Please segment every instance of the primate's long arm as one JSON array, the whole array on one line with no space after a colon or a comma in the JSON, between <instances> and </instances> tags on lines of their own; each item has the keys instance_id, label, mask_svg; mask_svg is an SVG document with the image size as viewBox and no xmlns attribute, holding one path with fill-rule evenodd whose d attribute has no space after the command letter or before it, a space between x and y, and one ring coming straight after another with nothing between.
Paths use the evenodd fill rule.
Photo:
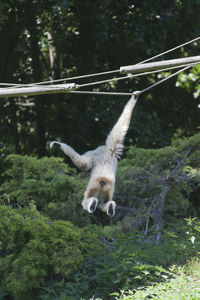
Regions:
<instances>
[{"instance_id":1,"label":"primate's long arm","mask_svg":"<svg viewBox=\"0 0 200 300\"><path fill-rule=\"evenodd\" d=\"M132 114L134 108L138 98L139 92L134 92L131 98L125 106L123 111L117 122L109 134L106 140L106 146L109 151L119 159L124 147L123 142L129 126Z\"/></svg>"},{"instance_id":2,"label":"primate's long arm","mask_svg":"<svg viewBox=\"0 0 200 300\"><path fill-rule=\"evenodd\" d=\"M84 155L79 155L73 148L66 144L54 141L53 140L50 144L50 148L52 148L54 146L59 147L72 161L80 170L90 170L92 166L92 157L91 157L88 155L82 154Z\"/></svg>"}]
</instances>

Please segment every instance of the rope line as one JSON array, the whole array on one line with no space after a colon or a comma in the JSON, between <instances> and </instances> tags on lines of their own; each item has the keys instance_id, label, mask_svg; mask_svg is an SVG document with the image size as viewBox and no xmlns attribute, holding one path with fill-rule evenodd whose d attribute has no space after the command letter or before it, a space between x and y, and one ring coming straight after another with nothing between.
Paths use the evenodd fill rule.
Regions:
<instances>
[{"instance_id":1,"label":"rope line","mask_svg":"<svg viewBox=\"0 0 200 300\"><path fill-rule=\"evenodd\" d=\"M144 89L139 92L139 94L141 94L158 85L171 78L188 69L197 65L199 63L192 63L192 64L184 66L184 68L182 68L176 72L171 74L168 76L155 83ZM111 95L115 95L128 96L132 95L132 93L116 92L108 92L90 91L83 91L71 90L71 91L67 89L66 92L71 93L88 94L92 94ZM53 85L55 86L51 86L51 88L56 88L59 86ZM74 88L78 88L78 85L75 85ZM48 87L49 89L49 86L42 86L43 88ZM131 76L125 76L125 78L129 78ZM161 70L157 70L157 72L161 72ZM135 74L134 74L133 76L139 76ZM163 71L166 71L166 69L163 69ZM79 89L81 86L80 84ZM152 72L152 71L150 72L151 74ZM145 72L148 73L150 73L149 72ZM142 74L144 74L143 72ZM95 83L96 85L96 82ZM64 91L64 88L63 89Z\"/></svg>"},{"instance_id":2,"label":"rope line","mask_svg":"<svg viewBox=\"0 0 200 300\"><path fill-rule=\"evenodd\" d=\"M120 72L120 69L116 69L118 70L107 71L98 73L89 74L78 76L71 77L59 79L45 81L41 82L37 82L32 84L20 84L4 83L0 83L0 86L7 86L14 87L12 86L18 87L33 86L37 85L41 85L49 83L53 83L65 81L73 80L77 79L86 78L103 75L111 74L115 73ZM191 40L175 47L161 53L150 58L144 60L136 64L137 65L142 64L148 61L150 61L163 55L173 51L179 48L189 44L196 41L200 39L200 37L198 37L196 38ZM103 81L106 82L110 82L108 81ZM123 79L127 78L129 77L126 77ZM115 80L114 78L113 82Z\"/></svg>"},{"instance_id":3,"label":"rope line","mask_svg":"<svg viewBox=\"0 0 200 300\"><path fill-rule=\"evenodd\" d=\"M60 82L67 81L74 79L89 78L89 77L103 75L117 73L115 72L120 72L120 68L119 70L108 71L104 72L84 75L67 78L52 80L30 84L10 84L6 83L0 84L4 86L8 86L8 90L14 87L18 90L23 87L35 87L40 86L40 88L49 88L49 86L44 84ZM78 85L74 83L73 89L77 89L82 87L93 86L99 84L108 83L121 80L128 79L145 75L159 73L165 71L172 70L178 68L183 67L183 66L178 66L170 67L152 71L144 72L137 74L129 74L125 76L104 80L93 82ZM141 94L162 83L169 79L190 68L196 66L200 62L196 62L191 64L187 64L182 68L176 72L149 86L139 92ZM116 95L120 95L129 96L133 94L131 93L109 92L87 91L79 91L75 90L71 91L68 88L66 92L84 94L82 93L93 94ZM157 55L147 59L141 62L136 64L137 65L142 64L148 61L152 60L165 54L173 51L188 44L196 41L200 39L200 36L194 39L173 48L163 52ZM58 87L58 85L51 85L51 92L54 92L53 89ZM0 90L5 90L5 88L0 88ZM43 94L47 91L42 91ZM18 93L15 94L18 95Z\"/></svg>"},{"instance_id":4,"label":"rope line","mask_svg":"<svg viewBox=\"0 0 200 300\"><path fill-rule=\"evenodd\" d=\"M38 82L31 84L20 84L22 85L16 84L0 83L0 87L2 85L9 85L17 87L28 87L46 84L49 83L55 83L64 81L68 81L78 79L93 77L95 76L106 75L114 73L119 72L119 68L118 70L109 71L105 71L105 72L89 74L83 75L72 77L60 79L50 80L48 81Z\"/></svg>"},{"instance_id":5,"label":"rope line","mask_svg":"<svg viewBox=\"0 0 200 300\"><path fill-rule=\"evenodd\" d=\"M75 91L71 91L68 93L81 94L92 94L96 95L94 94L99 95L115 95L126 96L130 96L134 93L126 92L112 92L96 91L81 91L73 90Z\"/></svg>"},{"instance_id":6,"label":"rope line","mask_svg":"<svg viewBox=\"0 0 200 300\"><path fill-rule=\"evenodd\" d=\"M76 87L79 88L96 85L106 83L118 81L126 79L148 75L172 70L186 66L187 66L190 64L186 64L184 65L164 68L159 70L154 70L140 73L136 74L131 74L125 75L127 76L113 78L105 80L99 81L83 84L77 84ZM34 83L34 84L19 85L19 86L15 84L12 84L12 87L9 88L13 88L30 87L35 87L39 84ZM42 85L41 88L43 87L45 88L50 86L48 85ZM52 89L54 86L55 85L51 85ZM0 85L1 87L1 82ZM4 84L7 85L9 84ZM56 85L55 87L57 87Z\"/></svg>"},{"instance_id":7,"label":"rope line","mask_svg":"<svg viewBox=\"0 0 200 300\"><path fill-rule=\"evenodd\" d=\"M197 65L199 63L194 63L196 64L191 64L186 66L180 70L170 75L155 83L140 91L139 95L146 92L147 91L164 82L171 78L188 69ZM112 95L129 96L133 94L133 93L115 92L108 92L90 91L69 91L68 93L86 94L91 94L108 95Z\"/></svg>"},{"instance_id":8,"label":"rope line","mask_svg":"<svg viewBox=\"0 0 200 300\"><path fill-rule=\"evenodd\" d=\"M78 85L76 85L78 89L79 88L86 87L106 83L128 79L141 76L146 75L157 73L158 73L175 69L187 66L191 66L191 64L187 64L185 65L172 67L160 69L160 70L149 71L141 73L130 75L131 74L122 77L118 77L116 78L110 79L99 81L89 83Z\"/></svg>"},{"instance_id":9,"label":"rope line","mask_svg":"<svg viewBox=\"0 0 200 300\"><path fill-rule=\"evenodd\" d=\"M11 87L15 86L15 87L19 85L19 84L5 83L0 83L0 86L7 86Z\"/></svg>"},{"instance_id":10,"label":"rope line","mask_svg":"<svg viewBox=\"0 0 200 300\"><path fill-rule=\"evenodd\" d=\"M154 59L166 54L176 50L179 48L180 48L186 45L196 41L200 39L200 37L198 37L194 39L184 43L168 50L161 53L150 58L146 59L143 61L137 64L137 65L140 64L146 63L146 62Z\"/></svg>"},{"instance_id":11,"label":"rope line","mask_svg":"<svg viewBox=\"0 0 200 300\"><path fill-rule=\"evenodd\" d=\"M120 69L118 69L116 70L103 72L86 75L77 76L68 78L53 80L54 81L49 81L43 82L45 83L49 83L62 81L73 80L78 79L91 77L116 73L120 72ZM200 39L200 37L198 37L194 39L177 46L161 53L150 58L144 60L136 64L137 65L142 64L148 61L150 61L161 56L176 50L186 45L196 41ZM44 83L42 82L40 82L38 83L35 84L42 84ZM103 83L110 82L108 81L104 81L106 82L101 82ZM126 77L122 78L125 79ZM150 74L148 73L147 73L145 74ZM133 76L131 77L136 77L134 76ZM86 84L85 86L87 86Z\"/></svg>"},{"instance_id":12,"label":"rope line","mask_svg":"<svg viewBox=\"0 0 200 300\"><path fill-rule=\"evenodd\" d=\"M197 63L193 64L192 64L183 68L184 69L179 70L176 72L168 76L157 82L142 90L140 93L141 94L158 85L173 77L186 70L197 65Z\"/></svg>"}]
</instances>

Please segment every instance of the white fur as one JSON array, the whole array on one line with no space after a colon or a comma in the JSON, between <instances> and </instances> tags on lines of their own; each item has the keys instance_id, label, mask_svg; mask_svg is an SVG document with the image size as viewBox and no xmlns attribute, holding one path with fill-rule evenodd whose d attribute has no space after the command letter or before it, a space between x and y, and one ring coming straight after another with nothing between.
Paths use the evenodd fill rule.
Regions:
<instances>
[{"instance_id":1,"label":"white fur","mask_svg":"<svg viewBox=\"0 0 200 300\"><path fill-rule=\"evenodd\" d=\"M93 213L96 209L98 204L98 199L94 197L90 197L90 198L85 199L82 201L82 205L84 209L88 211L89 213ZM92 211L91 207L94 203L94 208Z\"/></svg>"},{"instance_id":2,"label":"white fur","mask_svg":"<svg viewBox=\"0 0 200 300\"><path fill-rule=\"evenodd\" d=\"M115 201L109 201L107 202L100 205L102 206L100 206L102 211L106 212L107 214L108 215L112 217L112 215L113 217L115 213L116 205ZM109 212L109 207L112 206L113 213L111 216Z\"/></svg>"},{"instance_id":3,"label":"white fur","mask_svg":"<svg viewBox=\"0 0 200 300\"><path fill-rule=\"evenodd\" d=\"M104 146L100 146L96 149L92 151L87 152L80 156L73 148L66 144L54 141L50 143L50 148L54 147L54 143L59 144L61 149L66 155L70 157L73 162L79 169L84 170L91 170L90 179L86 190L84 194L84 198L82 202L82 207L90 213L92 213L96 209L98 202L97 196L101 193L101 202L100 206L101 210L105 212L109 215L109 211L110 205L112 206L113 216L115 212L116 204L112 199L114 191L115 181L115 176L117 168L117 159L119 159L123 151L124 146L123 144L125 136L129 127L130 122L133 109L136 103L139 92L135 92L131 98L125 106L123 111L120 117L115 125L107 137L106 142ZM94 210L91 209L92 206Z\"/></svg>"}]
</instances>

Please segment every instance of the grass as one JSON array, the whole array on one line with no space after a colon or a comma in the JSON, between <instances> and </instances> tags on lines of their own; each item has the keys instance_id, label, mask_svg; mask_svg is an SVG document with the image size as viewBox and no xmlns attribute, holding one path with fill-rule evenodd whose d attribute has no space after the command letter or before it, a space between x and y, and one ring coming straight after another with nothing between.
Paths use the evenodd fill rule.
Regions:
<instances>
[{"instance_id":1,"label":"grass","mask_svg":"<svg viewBox=\"0 0 200 300\"><path fill-rule=\"evenodd\" d=\"M185 265L186 266L180 267L174 266L171 268L172 278L162 283L155 284L141 290L136 290L125 292L122 291L120 296L119 294L115 299L118 300L140 300L144 299L161 300L196 300L200 299L200 258L194 258Z\"/></svg>"}]
</instances>

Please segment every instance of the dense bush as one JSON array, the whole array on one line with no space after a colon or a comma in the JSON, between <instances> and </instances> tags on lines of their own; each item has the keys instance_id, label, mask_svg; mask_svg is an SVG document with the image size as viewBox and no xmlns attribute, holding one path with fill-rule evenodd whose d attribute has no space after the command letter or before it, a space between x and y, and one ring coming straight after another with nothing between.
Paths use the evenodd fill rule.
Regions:
<instances>
[{"instance_id":1,"label":"dense bush","mask_svg":"<svg viewBox=\"0 0 200 300\"><path fill-rule=\"evenodd\" d=\"M63 221L53 221L41 215L34 207L27 209L15 209L5 206L0 206L0 290L6 292L11 292L15 299L34 299L38 289L49 281L63 279L68 279L70 275L80 267L83 261L84 256L87 252L95 243L94 234L86 236L84 231L76 227L69 222Z\"/></svg>"},{"instance_id":2,"label":"dense bush","mask_svg":"<svg viewBox=\"0 0 200 300\"><path fill-rule=\"evenodd\" d=\"M0 196L0 300L6 292L10 294L16 299L41 299L45 300L88 299L94 296L112 300L110 294L120 290L135 289L143 287L153 282L161 281L170 276L168 272L171 264L181 264L197 252L200 245L199 228L199 221L195 218L187 218L187 225L182 218L190 216L199 216L200 156L200 134L190 138L175 141L170 147L154 150L150 150L131 147L127 152L126 157L119 163L115 199L119 205L115 218L110 221L113 226L105 227L90 224L98 221L97 216L92 216L79 207L87 180L82 174L78 174L59 158L45 158L38 159L26 156L10 155L3 161L1 178ZM81 229L64 220L69 220L82 227ZM157 230L158 221L164 224ZM155 244L155 237L159 236L159 243ZM159 208L162 199L163 209Z\"/></svg>"},{"instance_id":3,"label":"dense bush","mask_svg":"<svg viewBox=\"0 0 200 300\"><path fill-rule=\"evenodd\" d=\"M83 211L80 204L82 199L86 182L86 177L76 174L75 170L71 168L59 158L52 157L50 158L46 157L39 159L32 157L16 155L9 155L4 162L4 169L5 171L2 176L2 180L4 181L0 187L0 198L1 204L11 205L13 207L27 207L31 201L36 205L38 210L55 219L67 219L79 225L90 223L90 215Z\"/></svg>"},{"instance_id":4,"label":"dense bush","mask_svg":"<svg viewBox=\"0 0 200 300\"><path fill-rule=\"evenodd\" d=\"M156 214L156 210L160 203L163 191L167 189L164 201L164 208L165 212L188 216L190 213L198 215L199 211L199 192L200 177L199 173L200 161L200 133L192 137L181 140L176 140L171 146L159 149L146 149L130 147L126 154L126 157L120 162L117 175L116 192L114 196L119 206L117 215L114 221L120 220L124 220L125 227L135 223L141 225L141 217L139 221L137 216L143 216L142 223L143 227L146 227L147 218L154 219ZM12 207L26 207L31 202L35 203L38 210L51 217L57 219L67 219L78 225L84 225L92 222L90 220L98 221L94 217L81 209L81 202L87 182L87 177L77 173L60 159L54 157L37 159L32 157L16 155L8 155L4 163L5 172L1 175L0 198L1 204L12 205Z\"/></svg>"},{"instance_id":5,"label":"dense bush","mask_svg":"<svg viewBox=\"0 0 200 300\"><path fill-rule=\"evenodd\" d=\"M48 285L43 291L41 295L41 299L49 300L82 299L98 299L100 298L105 300L116 299L115 296L119 290L133 290L133 294L138 289L142 289L150 284L157 282L164 282L175 275L170 270L170 266L174 264L178 265L182 265L192 256L198 253L200 244L200 233L199 228L200 222L195 219L189 219L178 222L176 220L173 225L167 225L163 233L163 242L159 245L148 243L137 243L139 235L141 236L138 231L134 231L127 233L122 232L120 226L106 227L99 233L102 238L102 246L92 251L84 265L77 272L73 273L68 282L60 281ZM90 227L91 233L95 228Z\"/></svg>"},{"instance_id":6,"label":"dense bush","mask_svg":"<svg viewBox=\"0 0 200 300\"><path fill-rule=\"evenodd\" d=\"M195 300L200 299L200 294L199 281L200 277L199 262L200 264L199 258L194 258L182 267L173 266L173 278L165 282L155 284L148 286L144 289L137 290L121 291L121 293L115 293L115 300L139 300L146 299L165 300L163 299L172 300L176 299L187 300L193 299ZM188 274L187 270L190 269Z\"/></svg>"},{"instance_id":7,"label":"dense bush","mask_svg":"<svg viewBox=\"0 0 200 300\"><path fill-rule=\"evenodd\" d=\"M120 207L116 219L123 219L128 227L132 221L132 225L142 225L145 229L149 220L153 220L160 213L159 206L163 205L164 216L168 218L171 214L175 215L186 216L193 214L198 215L200 211L199 199L200 173L200 134L188 138L174 141L171 146L159 149L146 149L130 147L126 154L126 157L120 162L117 175L117 186L115 196ZM131 217L128 220L127 216Z\"/></svg>"},{"instance_id":8,"label":"dense bush","mask_svg":"<svg viewBox=\"0 0 200 300\"><path fill-rule=\"evenodd\" d=\"M172 187L172 191L177 188L177 184L181 183L182 187L179 197L187 199L189 198L183 192L184 188L191 193L191 189L189 186L191 182L186 182L189 177L183 176L188 174L195 180L199 181L199 175L198 171L200 167L200 133L190 138L175 141L171 146L158 149L144 149L131 146L127 152L125 157L120 163L118 171L118 187L117 192L122 196L123 194L124 203L136 200L131 196L137 196L141 198L145 198L156 195L158 191L162 190L165 183L167 184L167 180L170 172L177 168L178 172L176 178L172 178L178 183ZM158 178L162 179L164 175L166 180L158 182ZM181 182L179 177L182 175L183 179ZM176 203L177 207L181 203Z\"/></svg>"}]
</instances>

